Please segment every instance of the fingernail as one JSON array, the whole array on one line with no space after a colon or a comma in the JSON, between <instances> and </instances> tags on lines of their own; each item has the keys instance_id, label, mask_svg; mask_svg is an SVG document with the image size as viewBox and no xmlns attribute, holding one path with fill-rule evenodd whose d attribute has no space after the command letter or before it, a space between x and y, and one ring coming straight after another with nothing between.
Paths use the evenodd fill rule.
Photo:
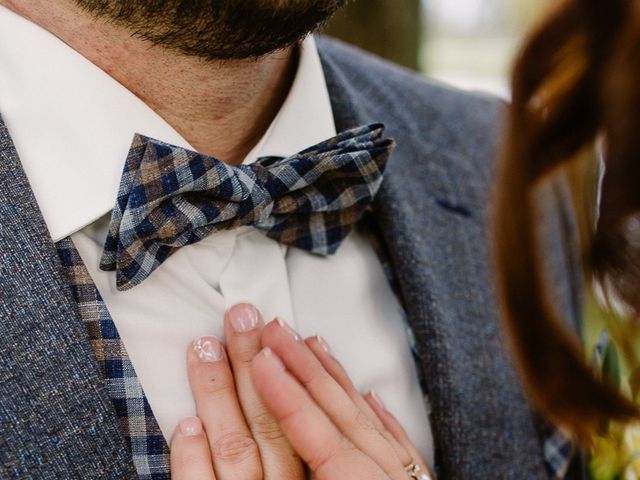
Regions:
<instances>
[{"instance_id":1,"label":"fingernail","mask_svg":"<svg viewBox=\"0 0 640 480\"><path fill-rule=\"evenodd\" d=\"M220 342L216 337L209 336L199 338L193 342L193 347L196 354L201 362L210 363L219 361L223 359L222 346Z\"/></svg>"},{"instance_id":2,"label":"fingernail","mask_svg":"<svg viewBox=\"0 0 640 480\"><path fill-rule=\"evenodd\" d=\"M259 322L259 314L257 310L253 305L246 303L241 303L233 306L227 311L231 325L234 331L238 333L242 333L250 331L256 328Z\"/></svg>"},{"instance_id":3,"label":"fingernail","mask_svg":"<svg viewBox=\"0 0 640 480\"><path fill-rule=\"evenodd\" d=\"M203 430L201 420L197 417L185 417L179 424L179 428L182 435L189 437L196 436L201 434Z\"/></svg>"},{"instance_id":4,"label":"fingernail","mask_svg":"<svg viewBox=\"0 0 640 480\"><path fill-rule=\"evenodd\" d=\"M278 318L276 320L279 326L297 342L301 341L301 337L285 322L282 319Z\"/></svg>"},{"instance_id":5,"label":"fingernail","mask_svg":"<svg viewBox=\"0 0 640 480\"><path fill-rule=\"evenodd\" d=\"M333 357L334 356L333 352L328 344L324 338L319 335L316 335L316 339L319 345L324 352Z\"/></svg>"},{"instance_id":6,"label":"fingernail","mask_svg":"<svg viewBox=\"0 0 640 480\"><path fill-rule=\"evenodd\" d=\"M279 358L269 347L265 347L262 351L262 354L267 358L273 363L277 366L277 368L284 371L285 370L285 366Z\"/></svg>"},{"instance_id":7,"label":"fingernail","mask_svg":"<svg viewBox=\"0 0 640 480\"><path fill-rule=\"evenodd\" d=\"M372 389L369 393L370 397L375 401L382 410L387 411L387 409L384 403L377 393L373 390Z\"/></svg>"}]
</instances>

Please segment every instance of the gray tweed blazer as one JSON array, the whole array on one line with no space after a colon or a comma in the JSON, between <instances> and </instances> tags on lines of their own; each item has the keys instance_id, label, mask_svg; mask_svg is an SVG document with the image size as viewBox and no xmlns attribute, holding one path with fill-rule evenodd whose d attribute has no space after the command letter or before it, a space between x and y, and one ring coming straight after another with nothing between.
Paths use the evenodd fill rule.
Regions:
<instances>
[{"instance_id":1,"label":"gray tweed blazer","mask_svg":"<svg viewBox=\"0 0 640 480\"><path fill-rule=\"evenodd\" d=\"M383 122L398 145L389 163L384 183L375 205L375 217L387 246L419 348L420 364L427 382L440 479L545 479L540 435L504 347L498 322L488 254L487 209L492 184L496 142L502 105L489 97L461 93L426 82L417 76L331 40L318 41L339 131L373 121ZM114 413L78 312L67 290L57 255L7 129L0 119L0 477L9 479L116 479L135 478L129 452L117 428ZM580 297L579 267L575 255L575 229L561 189L555 188L549 195L550 215L545 236L559 303L571 318L579 319Z\"/></svg>"}]
</instances>

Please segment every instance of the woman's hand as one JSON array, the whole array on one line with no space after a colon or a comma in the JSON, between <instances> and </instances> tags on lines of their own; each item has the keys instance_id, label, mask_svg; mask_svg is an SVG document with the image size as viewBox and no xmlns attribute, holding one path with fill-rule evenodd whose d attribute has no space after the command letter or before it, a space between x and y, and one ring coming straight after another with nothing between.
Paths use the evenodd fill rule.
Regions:
<instances>
[{"instance_id":1,"label":"woman's hand","mask_svg":"<svg viewBox=\"0 0 640 480\"><path fill-rule=\"evenodd\" d=\"M175 479L223 479L230 475L236 478L304 478L300 456L319 480L352 479L428 479L427 468L400 425L373 394L361 397L322 339L314 337L304 341L284 323L275 321L266 326L262 334L262 351L255 341L262 324L261 319L249 347L237 349L240 334L233 332L231 337L227 334L229 355L237 383L237 399L235 403L246 414L248 428L243 432L252 431L260 452L242 455L243 459L225 469L218 465L219 448L215 447L218 435L210 421L203 417L204 432L197 418L186 419L176 433L172 446L172 471ZM203 391L204 378L189 373L198 405L198 415L202 417L204 408L216 410L227 419L232 411L235 425L242 424L230 398L236 396L231 385L224 386L226 399L210 390L208 403L198 402L196 391ZM416 463L423 474L408 474L406 466ZM232 308L225 320L226 333L235 308L252 308L245 305ZM283 431L299 456L295 455L283 435ZM235 357L241 352L246 352L241 363ZM261 421L256 422L254 412L259 410ZM268 428L251 428L257 423ZM190 353L190 372L194 369ZM236 368L241 368L242 374L236 375ZM245 445L240 451L250 451ZM265 437L278 442L266 441ZM260 442L255 435L263 437Z\"/></svg>"},{"instance_id":2,"label":"woman's hand","mask_svg":"<svg viewBox=\"0 0 640 480\"><path fill-rule=\"evenodd\" d=\"M318 480L355 479L381 479L406 480L411 477L405 467L414 463L421 469L423 479L429 479L426 465L400 425L373 393L361 397L342 367L333 356L327 344L319 337L313 337L304 341L284 323L275 320L265 327L262 338L263 350L253 361L252 376L255 387L296 451L313 472Z\"/></svg>"},{"instance_id":3,"label":"woman's hand","mask_svg":"<svg viewBox=\"0 0 640 480\"><path fill-rule=\"evenodd\" d=\"M191 417L183 420L173 436L171 448L171 471L173 480L254 480L269 479L298 480L306 478L303 464L290 445L275 419L267 409L254 388L251 378L251 362L261 350L261 334L264 323L262 317L252 305L240 304L231 308L225 315L224 321L226 348L214 337L204 337L195 341L187 352L187 364L190 382L196 406L197 417Z\"/></svg>"}]
</instances>

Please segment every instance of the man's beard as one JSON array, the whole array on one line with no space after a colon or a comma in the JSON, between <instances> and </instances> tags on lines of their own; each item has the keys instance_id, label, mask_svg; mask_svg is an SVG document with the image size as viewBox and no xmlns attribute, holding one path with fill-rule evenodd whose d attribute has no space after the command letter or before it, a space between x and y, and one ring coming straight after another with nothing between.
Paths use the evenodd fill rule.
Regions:
<instances>
[{"instance_id":1,"label":"man's beard","mask_svg":"<svg viewBox=\"0 0 640 480\"><path fill-rule=\"evenodd\" d=\"M133 35L174 51L208 60L256 58L270 52L290 46L318 27L349 0L130 0L124 1L102 0L75 0L76 4L93 15L128 29Z\"/></svg>"}]
</instances>

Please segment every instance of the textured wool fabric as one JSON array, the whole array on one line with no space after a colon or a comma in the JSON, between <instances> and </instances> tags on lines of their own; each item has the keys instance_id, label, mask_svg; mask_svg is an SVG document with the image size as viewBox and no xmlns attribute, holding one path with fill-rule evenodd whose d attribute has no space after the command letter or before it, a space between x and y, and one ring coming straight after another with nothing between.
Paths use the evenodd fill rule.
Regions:
<instances>
[{"instance_id":1,"label":"textured wool fabric","mask_svg":"<svg viewBox=\"0 0 640 480\"><path fill-rule=\"evenodd\" d=\"M154 416L124 345L109 312L72 240L68 237L55 243L74 299L78 303L80 315L86 328L118 420L120 431L129 445L139 480L164 480L170 478L169 463L169 448Z\"/></svg>"},{"instance_id":2,"label":"textured wool fabric","mask_svg":"<svg viewBox=\"0 0 640 480\"><path fill-rule=\"evenodd\" d=\"M78 320L78 308L71 295L60 262L6 128L0 119L0 261L0 408L0 478L22 480L87 479L96 480L137 478L125 440L120 434L107 389L99 374L99 367L83 326Z\"/></svg>"},{"instance_id":3,"label":"textured wool fabric","mask_svg":"<svg viewBox=\"0 0 640 480\"><path fill-rule=\"evenodd\" d=\"M118 290L126 290L142 282L179 247L195 243L216 231L250 225L264 231L266 235L285 244L323 255L333 254L379 190L385 165L393 146L393 141L382 137L384 127L375 123L347 131L286 159L263 158L250 165L231 166L217 159L139 135L135 137L126 162L101 263L102 270L115 270Z\"/></svg>"}]
</instances>

